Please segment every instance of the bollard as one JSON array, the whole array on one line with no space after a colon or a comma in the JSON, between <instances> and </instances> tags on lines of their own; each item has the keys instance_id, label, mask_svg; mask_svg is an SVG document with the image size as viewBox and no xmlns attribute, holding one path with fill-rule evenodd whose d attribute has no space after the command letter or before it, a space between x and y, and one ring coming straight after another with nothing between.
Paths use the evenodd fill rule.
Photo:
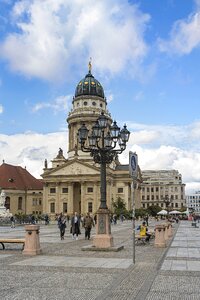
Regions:
<instances>
[{"instance_id":1,"label":"bollard","mask_svg":"<svg viewBox=\"0 0 200 300\"><path fill-rule=\"evenodd\" d=\"M168 223L165 223L164 226L165 226L165 230L164 237L167 242L168 238Z\"/></svg>"},{"instance_id":2,"label":"bollard","mask_svg":"<svg viewBox=\"0 0 200 300\"><path fill-rule=\"evenodd\" d=\"M160 225L156 225L155 228L155 239L154 246L157 247L166 247L165 232L165 228L167 227L163 224L158 224Z\"/></svg>"},{"instance_id":3,"label":"bollard","mask_svg":"<svg viewBox=\"0 0 200 300\"><path fill-rule=\"evenodd\" d=\"M40 226L38 225L26 225L25 228L26 232L25 239L25 246L23 252L24 255L37 255L41 253L41 251L39 239L39 232Z\"/></svg>"},{"instance_id":4,"label":"bollard","mask_svg":"<svg viewBox=\"0 0 200 300\"><path fill-rule=\"evenodd\" d=\"M168 237L172 237L172 224L170 223L168 223Z\"/></svg>"}]
</instances>

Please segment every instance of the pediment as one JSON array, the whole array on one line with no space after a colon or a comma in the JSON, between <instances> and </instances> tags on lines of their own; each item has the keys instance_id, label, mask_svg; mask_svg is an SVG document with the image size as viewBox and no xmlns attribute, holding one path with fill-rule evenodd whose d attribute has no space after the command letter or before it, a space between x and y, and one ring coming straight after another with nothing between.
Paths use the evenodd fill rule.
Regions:
<instances>
[{"instance_id":1,"label":"pediment","mask_svg":"<svg viewBox=\"0 0 200 300\"><path fill-rule=\"evenodd\" d=\"M54 176L61 176L80 175L99 175L99 169L88 164L77 161L74 161L61 166L57 169L52 170L50 174L49 172L49 175Z\"/></svg>"}]
</instances>

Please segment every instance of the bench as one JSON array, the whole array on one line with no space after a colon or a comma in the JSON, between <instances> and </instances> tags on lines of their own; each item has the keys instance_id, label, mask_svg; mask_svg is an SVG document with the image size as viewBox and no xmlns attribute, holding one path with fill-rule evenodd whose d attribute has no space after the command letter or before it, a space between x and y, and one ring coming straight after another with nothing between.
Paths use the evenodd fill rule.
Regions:
<instances>
[{"instance_id":1,"label":"bench","mask_svg":"<svg viewBox=\"0 0 200 300\"><path fill-rule=\"evenodd\" d=\"M5 245L3 244L8 243L18 243L23 244L22 251L24 249L25 239L15 239L17 238L13 239L15 238L11 239L4 239L0 238L0 244L2 245L3 251L5 249Z\"/></svg>"},{"instance_id":2,"label":"bench","mask_svg":"<svg viewBox=\"0 0 200 300\"><path fill-rule=\"evenodd\" d=\"M145 236L135 235L135 243L138 244L141 242L142 244L146 244L146 240L147 236Z\"/></svg>"}]
</instances>

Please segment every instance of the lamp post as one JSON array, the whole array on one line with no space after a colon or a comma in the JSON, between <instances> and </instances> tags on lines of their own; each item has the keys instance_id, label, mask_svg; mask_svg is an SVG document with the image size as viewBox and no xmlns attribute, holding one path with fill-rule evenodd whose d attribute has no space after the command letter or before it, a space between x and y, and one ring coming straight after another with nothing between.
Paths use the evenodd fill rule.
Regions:
<instances>
[{"instance_id":1,"label":"lamp post","mask_svg":"<svg viewBox=\"0 0 200 300\"><path fill-rule=\"evenodd\" d=\"M167 194L165 197L164 203L165 201L167 212L167 217L169 220L169 208L170 202L169 197Z\"/></svg>"},{"instance_id":2,"label":"lamp post","mask_svg":"<svg viewBox=\"0 0 200 300\"><path fill-rule=\"evenodd\" d=\"M110 164L118 154L122 153L126 148L126 143L128 142L130 133L127 129L126 124L121 130L117 125L115 120L112 125L109 125L109 121L107 117L102 112L92 129L90 133L84 123L78 130L78 140L81 146L81 150L84 152L90 152L90 153L94 160L94 162L100 164L100 171L101 193L100 206L97 212L97 234L94 240L94 245L97 247L105 248L113 246L113 241L111 235L110 223L109 212L106 201L106 164Z\"/></svg>"}]
</instances>

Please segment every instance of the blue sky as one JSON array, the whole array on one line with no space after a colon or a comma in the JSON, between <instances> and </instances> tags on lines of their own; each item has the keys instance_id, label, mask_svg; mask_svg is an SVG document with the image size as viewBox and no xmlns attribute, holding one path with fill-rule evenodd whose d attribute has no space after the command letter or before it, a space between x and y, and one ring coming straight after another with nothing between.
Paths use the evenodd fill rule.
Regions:
<instances>
[{"instance_id":1,"label":"blue sky","mask_svg":"<svg viewBox=\"0 0 200 300\"><path fill-rule=\"evenodd\" d=\"M130 141L126 152L121 155L121 163L128 163L128 150L137 151L141 169L177 169L183 176L187 191L200 190L200 113L199 97L200 93L200 0L98 0L94 1L90 0L26 0L22 1L0 0L0 161L4 159L8 163L25 166L37 178L42 172L43 162L46 157L50 161L56 154L59 147L63 148L66 158L68 141L66 120L77 83L87 72L88 61L92 56L93 74L103 85L108 102L108 109L119 124L127 123L131 133Z\"/></svg>"}]
</instances>

